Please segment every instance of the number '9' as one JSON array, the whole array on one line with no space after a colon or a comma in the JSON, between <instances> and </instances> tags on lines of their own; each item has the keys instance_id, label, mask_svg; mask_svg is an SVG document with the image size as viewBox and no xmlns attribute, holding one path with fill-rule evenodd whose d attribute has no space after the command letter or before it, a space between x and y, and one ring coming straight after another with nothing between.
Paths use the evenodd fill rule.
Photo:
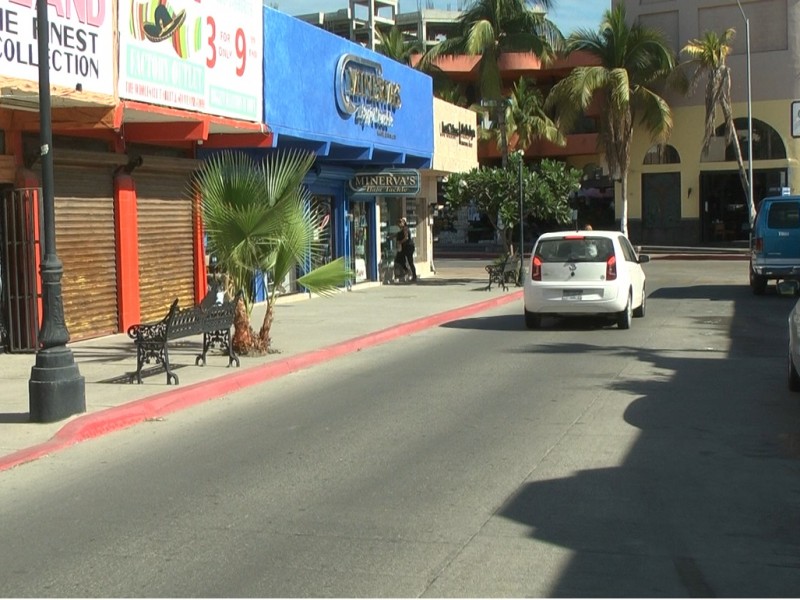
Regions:
<instances>
[{"instance_id":1,"label":"number '9'","mask_svg":"<svg viewBox=\"0 0 800 600\"><path fill-rule=\"evenodd\" d=\"M236 74L240 77L244 74L246 66L246 56L247 52L246 45L246 40L244 32L241 28L237 28L235 39L236 54L240 61L240 65L236 69Z\"/></svg>"}]
</instances>

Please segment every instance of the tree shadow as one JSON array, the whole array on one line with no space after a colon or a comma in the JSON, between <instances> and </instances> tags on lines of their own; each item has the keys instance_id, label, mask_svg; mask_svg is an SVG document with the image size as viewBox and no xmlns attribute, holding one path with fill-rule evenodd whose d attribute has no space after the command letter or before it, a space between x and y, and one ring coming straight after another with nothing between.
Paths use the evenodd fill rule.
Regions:
<instances>
[{"instance_id":1,"label":"tree shadow","mask_svg":"<svg viewBox=\"0 0 800 600\"><path fill-rule=\"evenodd\" d=\"M800 399L786 387L787 316L796 299L777 296L753 296L748 287L724 285L658 289L651 297L685 302L688 313L704 301L732 300L733 315L703 313L688 320L729 340L730 348L698 346L687 341L679 347L643 348L582 343L542 344L524 350L544 354L635 357L637 366L620 374L579 420L554 452L553 464L565 461L576 444L590 444L596 466L567 476L548 477L548 460L532 472L531 479L506 501L497 514L527 527L529 537L572 550L573 556L548 594L554 597L795 597L800 586ZM621 434L633 440L621 462L613 455ZM615 440L605 448L604 440Z\"/></svg>"}]
</instances>

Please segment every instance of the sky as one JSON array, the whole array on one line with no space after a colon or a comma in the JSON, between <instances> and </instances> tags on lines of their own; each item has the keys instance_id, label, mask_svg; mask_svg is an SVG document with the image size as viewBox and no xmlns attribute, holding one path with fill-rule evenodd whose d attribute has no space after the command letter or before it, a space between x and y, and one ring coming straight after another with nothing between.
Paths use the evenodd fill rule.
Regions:
<instances>
[{"instance_id":1,"label":"sky","mask_svg":"<svg viewBox=\"0 0 800 600\"><path fill-rule=\"evenodd\" d=\"M611 0L555 0L555 9L551 11L549 16L566 36L577 28L596 29L605 10L609 9L611 5ZM316 12L327 12L345 8L349 5L348 0L269 0L268 5L276 4L279 10L292 15ZM456 10L462 5L467 5L470 0L432 0L433 8ZM416 11L418 6L427 7L429 0L400 0L399 5L400 12L407 12Z\"/></svg>"}]
</instances>

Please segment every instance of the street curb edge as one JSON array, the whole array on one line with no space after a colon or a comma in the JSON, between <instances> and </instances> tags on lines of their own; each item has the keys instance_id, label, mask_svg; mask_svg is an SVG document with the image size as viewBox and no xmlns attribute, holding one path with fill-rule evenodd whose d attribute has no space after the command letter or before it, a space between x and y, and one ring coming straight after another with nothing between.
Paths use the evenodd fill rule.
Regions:
<instances>
[{"instance_id":1,"label":"street curb edge","mask_svg":"<svg viewBox=\"0 0 800 600\"><path fill-rule=\"evenodd\" d=\"M130 427L151 419L156 419L164 416L318 364L341 356L384 343L398 337L411 334L521 299L523 290L517 290L495 298L420 318L325 347L221 376L178 389L166 391L152 396L92 413L81 415L68 422L50 440L0 457L0 472L4 471L55 453L78 443Z\"/></svg>"}]
</instances>

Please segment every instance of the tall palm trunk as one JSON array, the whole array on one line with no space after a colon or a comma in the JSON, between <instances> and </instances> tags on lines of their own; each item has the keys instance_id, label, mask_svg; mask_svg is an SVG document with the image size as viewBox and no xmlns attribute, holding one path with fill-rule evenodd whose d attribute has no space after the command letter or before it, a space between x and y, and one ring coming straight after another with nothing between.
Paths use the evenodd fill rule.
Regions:
<instances>
[{"instance_id":1,"label":"tall palm trunk","mask_svg":"<svg viewBox=\"0 0 800 600\"><path fill-rule=\"evenodd\" d=\"M736 133L732 112L729 103L723 102L721 104L729 140L733 147L737 163L740 180L745 194L748 210L748 215L750 228L752 229L756 218L755 208L751 199L750 187L751 183L749 182L747 172L744 165L742 154L737 132ZM754 157L750 156L748 160L752 161Z\"/></svg>"},{"instance_id":2,"label":"tall palm trunk","mask_svg":"<svg viewBox=\"0 0 800 600\"><path fill-rule=\"evenodd\" d=\"M628 238L628 169L626 165L621 171L621 187L622 205L621 228L622 233Z\"/></svg>"}]
</instances>

